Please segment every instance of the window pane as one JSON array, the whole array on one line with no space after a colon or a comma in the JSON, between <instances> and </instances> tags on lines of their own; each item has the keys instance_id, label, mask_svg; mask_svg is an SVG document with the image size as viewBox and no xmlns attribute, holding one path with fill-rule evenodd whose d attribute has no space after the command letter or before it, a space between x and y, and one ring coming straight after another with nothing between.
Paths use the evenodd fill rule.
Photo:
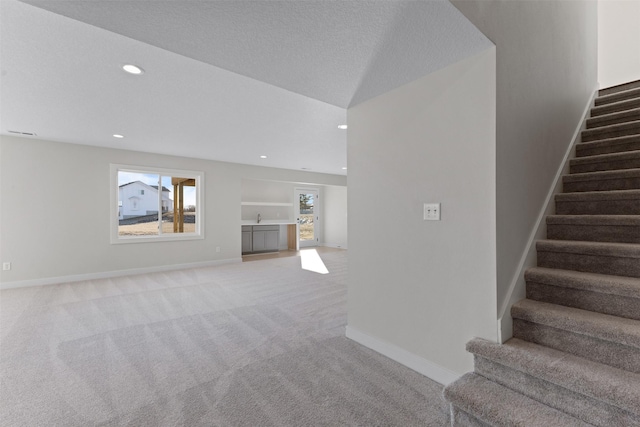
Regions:
<instances>
[{"instance_id":1,"label":"window pane","mask_svg":"<svg viewBox=\"0 0 640 427\"><path fill-rule=\"evenodd\" d=\"M117 196L117 203L112 199L113 207L110 211L111 227L111 243L130 243L150 241L182 240L203 239L203 225L197 221L202 217L201 207L202 188L196 188L202 185L203 173L195 171L183 171L168 169L149 169L142 167L118 165L111 164L112 185L112 197Z\"/></svg>"},{"instance_id":2,"label":"window pane","mask_svg":"<svg viewBox=\"0 0 640 427\"><path fill-rule=\"evenodd\" d=\"M162 202L163 219L162 224L162 234L181 233L196 233L196 206L197 202L196 197L196 181L194 178L182 177L162 176L163 195Z\"/></svg>"},{"instance_id":3,"label":"window pane","mask_svg":"<svg viewBox=\"0 0 640 427\"><path fill-rule=\"evenodd\" d=\"M118 213L119 217L118 232L120 236L158 235L158 207L157 184L159 179L159 175L124 171L118 171Z\"/></svg>"},{"instance_id":4,"label":"window pane","mask_svg":"<svg viewBox=\"0 0 640 427\"><path fill-rule=\"evenodd\" d=\"M300 240L314 240L314 193L309 194L300 194L300 224L299 228L300 232Z\"/></svg>"}]
</instances>

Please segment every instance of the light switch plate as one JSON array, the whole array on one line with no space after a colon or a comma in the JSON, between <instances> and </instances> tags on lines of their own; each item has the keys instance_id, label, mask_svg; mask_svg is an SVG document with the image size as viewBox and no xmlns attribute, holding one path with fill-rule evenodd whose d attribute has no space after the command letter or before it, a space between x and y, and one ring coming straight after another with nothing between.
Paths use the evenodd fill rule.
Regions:
<instances>
[{"instance_id":1,"label":"light switch plate","mask_svg":"<svg viewBox=\"0 0 640 427\"><path fill-rule=\"evenodd\" d=\"M424 203L424 207L423 220L434 220L439 221L441 218L441 207L440 203Z\"/></svg>"}]
</instances>

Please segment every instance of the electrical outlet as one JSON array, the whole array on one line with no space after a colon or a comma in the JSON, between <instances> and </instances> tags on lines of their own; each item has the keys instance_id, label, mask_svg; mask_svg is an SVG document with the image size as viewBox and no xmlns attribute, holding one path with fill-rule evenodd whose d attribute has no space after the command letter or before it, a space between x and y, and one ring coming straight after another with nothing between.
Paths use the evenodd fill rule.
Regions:
<instances>
[{"instance_id":1,"label":"electrical outlet","mask_svg":"<svg viewBox=\"0 0 640 427\"><path fill-rule=\"evenodd\" d=\"M4 271L12 270L11 269L11 263L9 262L4 262L2 265L3 272Z\"/></svg>"},{"instance_id":2,"label":"electrical outlet","mask_svg":"<svg viewBox=\"0 0 640 427\"><path fill-rule=\"evenodd\" d=\"M441 218L441 214L440 203L424 203L424 207L423 218L425 220L434 220L439 221Z\"/></svg>"},{"instance_id":3,"label":"electrical outlet","mask_svg":"<svg viewBox=\"0 0 640 427\"><path fill-rule=\"evenodd\" d=\"M216 252L220 252L221 249L218 245L216 248Z\"/></svg>"}]
</instances>

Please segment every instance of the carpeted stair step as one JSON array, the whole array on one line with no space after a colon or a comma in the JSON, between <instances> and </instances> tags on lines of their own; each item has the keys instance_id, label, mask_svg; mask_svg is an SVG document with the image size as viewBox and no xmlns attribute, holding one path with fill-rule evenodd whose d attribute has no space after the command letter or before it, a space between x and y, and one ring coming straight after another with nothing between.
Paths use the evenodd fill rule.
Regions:
<instances>
[{"instance_id":1,"label":"carpeted stair step","mask_svg":"<svg viewBox=\"0 0 640 427\"><path fill-rule=\"evenodd\" d=\"M548 406L593 425L605 427L616 426L637 426L640 421L640 390L637 385L640 380L640 375L628 372L563 352L515 338L502 345L479 339L474 339L467 344L467 350L475 355L475 370L477 374ZM555 426L563 424L549 424Z\"/></svg>"},{"instance_id":2,"label":"carpeted stair step","mask_svg":"<svg viewBox=\"0 0 640 427\"><path fill-rule=\"evenodd\" d=\"M640 150L640 135L633 135L624 137L614 138L591 142L583 142L576 144L576 157L583 157L604 154Z\"/></svg>"},{"instance_id":3,"label":"carpeted stair step","mask_svg":"<svg viewBox=\"0 0 640 427\"><path fill-rule=\"evenodd\" d=\"M599 127L597 128L584 130L581 134L581 142L588 142L631 135L640 134L640 120L628 122L617 124Z\"/></svg>"},{"instance_id":4,"label":"carpeted stair step","mask_svg":"<svg viewBox=\"0 0 640 427\"><path fill-rule=\"evenodd\" d=\"M640 189L640 167L633 169L625 169L619 170L578 173L563 176L563 189L564 193L575 192L606 191Z\"/></svg>"},{"instance_id":5,"label":"carpeted stair step","mask_svg":"<svg viewBox=\"0 0 640 427\"><path fill-rule=\"evenodd\" d=\"M525 272L526 288L526 295L527 299L556 304L621 317L640 320L640 279L620 276L614 276L555 269L538 267L529 269Z\"/></svg>"},{"instance_id":6,"label":"carpeted stair step","mask_svg":"<svg viewBox=\"0 0 640 427\"><path fill-rule=\"evenodd\" d=\"M490 427L489 425L481 421L458 408L450 404L450 421L446 426L463 427Z\"/></svg>"},{"instance_id":7,"label":"carpeted stair step","mask_svg":"<svg viewBox=\"0 0 640 427\"><path fill-rule=\"evenodd\" d=\"M513 337L568 353L640 375L640 321L554 304L525 299L513 305L511 309L511 315L513 319Z\"/></svg>"},{"instance_id":8,"label":"carpeted stair step","mask_svg":"<svg viewBox=\"0 0 640 427\"><path fill-rule=\"evenodd\" d=\"M586 129L592 129L617 124L640 120L640 108L636 108L627 110L609 113L587 119L586 124ZM632 100L635 101L640 101L640 97L638 100Z\"/></svg>"},{"instance_id":9,"label":"carpeted stair step","mask_svg":"<svg viewBox=\"0 0 640 427\"><path fill-rule=\"evenodd\" d=\"M640 108L640 97L631 99L608 104L605 104L601 106L592 108L590 112L590 117L595 117L616 112L634 109L635 108Z\"/></svg>"},{"instance_id":10,"label":"carpeted stair step","mask_svg":"<svg viewBox=\"0 0 640 427\"><path fill-rule=\"evenodd\" d=\"M478 339L469 342L466 349L474 354L475 372L467 375L445 388L445 396L451 403L452 425L479 426L555 426L580 425L640 427L640 80L600 90L569 165L570 174L563 177L563 193L555 195L556 214L546 217L547 239L536 242L538 267L528 269L525 274L527 298L511 306L514 338L501 345Z\"/></svg>"},{"instance_id":11,"label":"carpeted stair step","mask_svg":"<svg viewBox=\"0 0 640 427\"><path fill-rule=\"evenodd\" d=\"M603 274L633 277L640 277L640 244L578 241L546 240L537 241L536 247L538 258L538 266Z\"/></svg>"},{"instance_id":12,"label":"carpeted stair step","mask_svg":"<svg viewBox=\"0 0 640 427\"><path fill-rule=\"evenodd\" d=\"M583 192L558 194L555 196L556 214L561 215L640 215L640 190L617 190L613 191Z\"/></svg>"},{"instance_id":13,"label":"carpeted stair step","mask_svg":"<svg viewBox=\"0 0 640 427\"><path fill-rule=\"evenodd\" d=\"M594 103L595 107L603 105L640 97L640 87L636 87L632 88L628 88L625 90L600 96L596 98Z\"/></svg>"},{"instance_id":14,"label":"carpeted stair step","mask_svg":"<svg viewBox=\"0 0 640 427\"><path fill-rule=\"evenodd\" d=\"M574 427L588 427L585 423L571 416L518 393L474 373L467 373L444 389L444 396L452 404L452 426L492 426L545 427L553 426Z\"/></svg>"},{"instance_id":15,"label":"carpeted stair step","mask_svg":"<svg viewBox=\"0 0 640 427\"><path fill-rule=\"evenodd\" d=\"M605 154L576 158L570 160L570 174L612 170L616 170L640 168L640 150L626 152Z\"/></svg>"},{"instance_id":16,"label":"carpeted stair step","mask_svg":"<svg viewBox=\"0 0 640 427\"><path fill-rule=\"evenodd\" d=\"M552 240L563 240L597 242L628 243L640 243L640 215L550 215L546 217L547 231L547 239Z\"/></svg>"},{"instance_id":17,"label":"carpeted stair step","mask_svg":"<svg viewBox=\"0 0 640 427\"><path fill-rule=\"evenodd\" d=\"M624 91L635 88L640 88L640 80L637 80L629 82L601 89L598 91L598 95L601 96Z\"/></svg>"}]
</instances>

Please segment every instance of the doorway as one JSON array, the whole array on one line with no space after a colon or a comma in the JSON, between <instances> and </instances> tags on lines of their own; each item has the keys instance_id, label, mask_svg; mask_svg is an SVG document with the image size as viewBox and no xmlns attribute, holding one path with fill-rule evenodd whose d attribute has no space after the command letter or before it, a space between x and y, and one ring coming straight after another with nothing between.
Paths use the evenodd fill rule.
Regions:
<instances>
[{"instance_id":1,"label":"doorway","mask_svg":"<svg viewBox=\"0 0 640 427\"><path fill-rule=\"evenodd\" d=\"M295 203L296 215L298 226L298 239L299 247L317 246L319 238L318 228L320 219L319 216L319 193L317 189L295 189Z\"/></svg>"}]
</instances>

